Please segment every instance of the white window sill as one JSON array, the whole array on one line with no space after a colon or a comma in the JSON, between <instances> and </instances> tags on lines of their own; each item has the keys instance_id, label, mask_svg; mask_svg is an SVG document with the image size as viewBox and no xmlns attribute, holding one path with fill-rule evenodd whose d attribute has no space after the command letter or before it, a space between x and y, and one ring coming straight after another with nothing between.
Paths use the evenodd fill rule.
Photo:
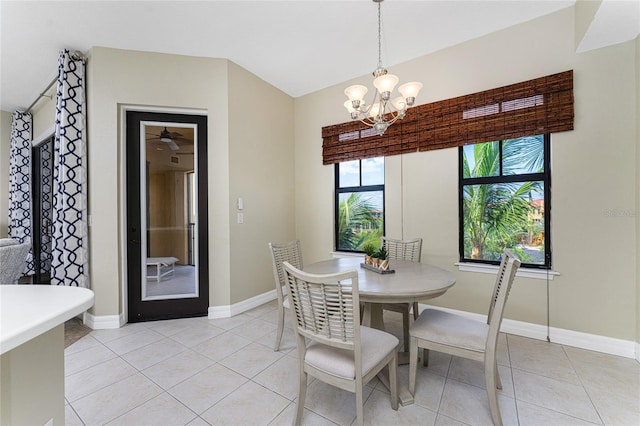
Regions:
<instances>
[{"instance_id":1,"label":"white window sill","mask_svg":"<svg viewBox=\"0 0 640 426\"><path fill-rule=\"evenodd\" d=\"M545 280L547 279L552 280L557 276L561 274L551 270L531 268L519 268L515 276L521 277ZM459 271L466 272L473 272L493 274L493 275L497 274L499 266L497 265L492 265L473 263L458 262L454 264L458 267Z\"/></svg>"},{"instance_id":2,"label":"white window sill","mask_svg":"<svg viewBox=\"0 0 640 426\"><path fill-rule=\"evenodd\" d=\"M364 257L364 253L346 252L336 251L332 251L334 252L330 252L331 257L334 258L355 257L365 258Z\"/></svg>"}]
</instances>

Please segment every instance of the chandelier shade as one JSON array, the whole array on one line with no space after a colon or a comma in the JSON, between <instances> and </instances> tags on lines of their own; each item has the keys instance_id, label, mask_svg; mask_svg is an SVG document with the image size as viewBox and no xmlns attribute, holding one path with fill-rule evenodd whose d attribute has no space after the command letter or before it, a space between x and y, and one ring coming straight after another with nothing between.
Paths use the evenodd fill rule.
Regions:
<instances>
[{"instance_id":1,"label":"chandelier shade","mask_svg":"<svg viewBox=\"0 0 640 426\"><path fill-rule=\"evenodd\" d=\"M368 91L367 87L359 84L347 87L344 92L348 99L344 104L352 120L358 120L376 130L379 135L383 135L387 128L397 120L404 117L407 109L413 106L416 98L423 85L418 82L405 83L398 87L399 97L392 98L394 90L399 81L398 77L390 73L382 66L381 55L381 4L383 0L372 0L378 7L378 65L372 74L374 78L373 84L376 90L372 101L369 105L363 100Z\"/></svg>"}]
</instances>

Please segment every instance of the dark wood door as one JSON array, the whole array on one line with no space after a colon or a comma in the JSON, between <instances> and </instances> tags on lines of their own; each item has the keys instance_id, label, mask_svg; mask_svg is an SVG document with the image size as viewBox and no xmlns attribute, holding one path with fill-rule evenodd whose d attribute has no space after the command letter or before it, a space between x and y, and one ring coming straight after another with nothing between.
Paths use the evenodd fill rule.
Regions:
<instances>
[{"instance_id":1,"label":"dark wood door","mask_svg":"<svg viewBox=\"0 0 640 426\"><path fill-rule=\"evenodd\" d=\"M207 150L207 116L128 111L126 115L126 160L128 321L133 322L207 315L209 302L208 259ZM192 208L197 214L188 215ZM196 183L188 185L188 179Z\"/></svg>"},{"instance_id":2,"label":"dark wood door","mask_svg":"<svg viewBox=\"0 0 640 426\"><path fill-rule=\"evenodd\" d=\"M54 140L53 135L40 144L32 148L32 184L33 206L32 210L33 220L32 250L34 262L34 269L33 284L50 284L51 279L52 243L51 234L52 230L53 196L53 146Z\"/></svg>"}]
</instances>

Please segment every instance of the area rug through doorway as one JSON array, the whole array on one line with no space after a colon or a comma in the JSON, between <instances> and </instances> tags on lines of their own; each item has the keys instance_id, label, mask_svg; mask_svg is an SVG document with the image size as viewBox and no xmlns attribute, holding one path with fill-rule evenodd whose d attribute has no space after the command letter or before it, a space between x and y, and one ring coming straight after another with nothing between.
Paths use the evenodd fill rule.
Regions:
<instances>
[{"instance_id":1,"label":"area rug through doorway","mask_svg":"<svg viewBox=\"0 0 640 426\"><path fill-rule=\"evenodd\" d=\"M80 319L76 317L69 320L65 322L64 331L64 347L66 348L81 338L85 336L92 331L92 329L84 325Z\"/></svg>"}]
</instances>

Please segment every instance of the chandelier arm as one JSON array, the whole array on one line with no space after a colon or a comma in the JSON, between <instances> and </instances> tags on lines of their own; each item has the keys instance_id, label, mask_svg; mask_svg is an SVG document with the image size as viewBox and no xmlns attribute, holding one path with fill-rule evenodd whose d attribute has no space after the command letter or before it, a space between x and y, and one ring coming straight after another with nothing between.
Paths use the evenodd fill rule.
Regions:
<instances>
[{"instance_id":1,"label":"chandelier arm","mask_svg":"<svg viewBox=\"0 0 640 426\"><path fill-rule=\"evenodd\" d=\"M389 111L391 112L385 113L382 120L374 120L372 117L366 116L357 120L370 127L372 127L379 123L386 122L389 126L395 123L401 117L398 111ZM388 120L384 119L388 116L392 117Z\"/></svg>"}]
</instances>

